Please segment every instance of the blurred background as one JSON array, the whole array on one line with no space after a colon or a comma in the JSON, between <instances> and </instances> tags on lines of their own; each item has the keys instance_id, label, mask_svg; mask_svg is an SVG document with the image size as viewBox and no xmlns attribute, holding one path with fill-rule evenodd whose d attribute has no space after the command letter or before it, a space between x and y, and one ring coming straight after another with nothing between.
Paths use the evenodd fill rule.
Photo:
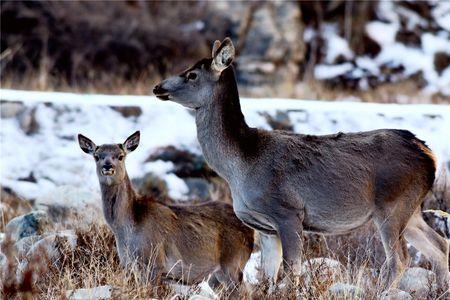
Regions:
<instances>
[{"instance_id":1,"label":"blurred background","mask_svg":"<svg viewBox=\"0 0 450 300\"><path fill-rule=\"evenodd\" d=\"M180 71L199 59L210 55L212 42L230 36L237 47L238 55L235 65L241 94L254 97L287 97L309 99L342 99L350 96L363 101L413 103L448 103L450 94L450 1L303 1L281 2L190 1L152 2L132 0L128 1L1 1L1 80L3 88L8 88L126 94L149 94L152 85L167 75Z\"/></svg>"}]
</instances>

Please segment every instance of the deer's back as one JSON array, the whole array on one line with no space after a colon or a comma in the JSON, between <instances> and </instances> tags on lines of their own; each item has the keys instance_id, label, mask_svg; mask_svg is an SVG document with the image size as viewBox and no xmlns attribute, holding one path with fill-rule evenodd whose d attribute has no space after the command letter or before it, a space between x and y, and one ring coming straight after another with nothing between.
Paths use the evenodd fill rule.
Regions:
<instances>
[{"instance_id":1,"label":"deer's back","mask_svg":"<svg viewBox=\"0 0 450 300\"><path fill-rule=\"evenodd\" d=\"M148 234L146 243L161 243L161 263L164 267L163 273L170 271L170 277L189 279L191 283L201 280L220 266L227 266L231 269L242 270L250 256L253 249L253 230L242 224L234 214L231 204L217 202L210 202L205 204L181 206L167 206L160 204L153 217L149 217L143 225ZM162 217L170 222L158 222L157 218ZM157 237L151 233L156 231L161 232ZM189 278L185 276L189 272Z\"/></svg>"}]
</instances>

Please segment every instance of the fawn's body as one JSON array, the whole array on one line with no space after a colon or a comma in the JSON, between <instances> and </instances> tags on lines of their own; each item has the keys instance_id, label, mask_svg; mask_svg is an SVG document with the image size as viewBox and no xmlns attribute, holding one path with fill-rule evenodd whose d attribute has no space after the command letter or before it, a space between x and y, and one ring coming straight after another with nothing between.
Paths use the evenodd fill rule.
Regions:
<instances>
[{"instance_id":1,"label":"fawn's body","mask_svg":"<svg viewBox=\"0 0 450 300\"><path fill-rule=\"evenodd\" d=\"M138 195L133 188L125 170L124 159L127 147L125 142L122 146L115 144L96 146L91 146L93 155L98 158L97 167L102 195L104 216L108 224L114 233L121 263L126 266L136 263L141 267L147 266L152 272L151 277L161 273L166 277L182 281L186 283L197 283L211 275L210 283L214 286L221 284L230 285L238 283L242 278L242 271L253 249L253 231L241 223L236 217L231 206L227 204L218 202L211 202L199 205L183 206L171 206L160 203L151 198ZM105 165L108 166L106 172L114 170L112 174L104 175ZM87 138L81 136L83 143L88 144ZM122 160L112 160L121 156ZM83 150L90 148L81 146Z\"/></svg>"},{"instance_id":2,"label":"fawn's body","mask_svg":"<svg viewBox=\"0 0 450 300\"><path fill-rule=\"evenodd\" d=\"M404 236L433 262L442 285L445 289L448 283L448 243L423 221L420 211L420 205L433 184L435 173L435 158L425 144L408 131L386 129L357 133L316 136L296 134L280 131L267 131L249 127L246 123L240 107L237 85L231 63L234 57L234 47L228 38L221 43L216 41L211 59L204 59L179 75L165 80L153 90L161 100L172 100L195 110L198 139L206 159L213 169L226 179L231 188L236 215L245 223L261 233L262 267L267 276L276 280L280 262L284 261L285 271L299 273L301 261L301 234L303 230L328 234L342 234L359 227L370 220L374 221L380 233L387 258L387 283L394 287L403 267L409 262Z\"/></svg>"}]
</instances>

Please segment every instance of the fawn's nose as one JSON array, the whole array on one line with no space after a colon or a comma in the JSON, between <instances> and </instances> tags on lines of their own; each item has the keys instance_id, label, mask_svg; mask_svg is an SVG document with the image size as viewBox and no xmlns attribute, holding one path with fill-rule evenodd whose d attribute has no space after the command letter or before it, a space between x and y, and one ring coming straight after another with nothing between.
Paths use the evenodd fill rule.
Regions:
<instances>
[{"instance_id":1,"label":"fawn's nose","mask_svg":"<svg viewBox=\"0 0 450 300\"><path fill-rule=\"evenodd\" d=\"M102 169L106 171L108 171L112 169L113 169L113 165L111 164L106 164L104 165L103 165Z\"/></svg>"}]
</instances>

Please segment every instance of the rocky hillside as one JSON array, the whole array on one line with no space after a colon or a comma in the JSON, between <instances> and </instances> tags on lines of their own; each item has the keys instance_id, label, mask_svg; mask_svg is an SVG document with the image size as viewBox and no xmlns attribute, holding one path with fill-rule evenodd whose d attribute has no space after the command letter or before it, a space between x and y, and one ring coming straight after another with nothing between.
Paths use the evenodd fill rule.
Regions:
<instances>
[{"instance_id":1,"label":"rocky hillside","mask_svg":"<svg viewBox=\"0 0 450 300\"><path fill-rule=\"evenodd\" d=\"M230 36L237 46L238 58L236 62L239 83L247 95L294 96L305 93L302 89L311 87L298 85L303 81L320 82L333 90L366 91L382 86L405 82L411 83L410 94L420 89L425 94L447 102L450 95L450 5L448 1L351 1L332 0L328 1L266 2L241 2L229 1L207 2L150 2L140 1L92 2L12 1L2 2L1 69L9 86L88 89L94 87L103 91L130 89L138 82L151 82L186 67L192 62L209 55L213 40ZM402 99L390 98L384 101L396 102Z\"/></svg>"}]
</instances>

